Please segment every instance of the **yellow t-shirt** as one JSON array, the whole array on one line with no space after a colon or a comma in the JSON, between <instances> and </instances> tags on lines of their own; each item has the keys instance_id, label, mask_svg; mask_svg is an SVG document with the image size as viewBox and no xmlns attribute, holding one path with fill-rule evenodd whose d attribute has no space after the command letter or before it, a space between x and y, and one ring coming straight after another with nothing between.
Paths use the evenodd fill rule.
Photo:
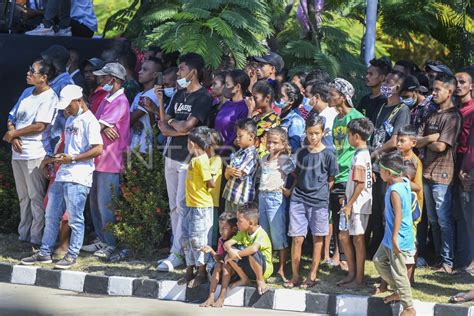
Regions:
<instances>
[{"instance_id":1,"label":"yellow t-shirt","mask_svg":"<svg viewBox=\"0 0 474 316\"><path fill-rule=\"evenodd\" d=\"M410 161L414 164L416 169L415 178L413 182L421 188L421 190L417 192L416 191L417 200L421 211L422 209L423 211L424 196L423 198L423 168L421 160L417 157L417 156L414 152L412 156L405 159ZM415 236L416 236L416 228L422 217L420 215L420 218L415 222L413 224Z\"/></svg>"},{"instance_id":2,"label":"yellow t-shirt","mask_svg":"<svg viewBox=\"0 0 474 316\"><path fill-rule=\"evenodd\" d=\"M248 233L239 231L232 239L236 241L239 244L243 245L244 247L248 247L256 242L258 242L260 246L259 250L260 250L265 258L266 266L264 273L264 278L267 279L273 274L272 249L271 241L268 235L260 225L253 234L249 235Z\"/></svg>"},{"instance_id":3,"label":"yellow t-shirt","mask_svg":"<svg viewBox=\"0 0 474 316\"><path fill-rule=\"evenodd\" d=\"M212 179L209 159L207 153L191 159L186 175L186 207L198 207L202 208L207 207L213 207L213 199L211 193L208 188L206 182Z\"/></svg>"},{"instance_id":4,"label":"yellow t-shirt","mask_svg":"<svg viewBox=\"0 0 474 316\"><path fill-rule=\"evenodd\" d=\"M215 183L215 188L211 188L209 189L211 193L213 200L213 204L214 208L219 207L220 195L221 190L222 172L223 165L222 158L217 155L210 158L209 157L210 165L210 169L211 175Z\"/></svg>"}]
</instances>

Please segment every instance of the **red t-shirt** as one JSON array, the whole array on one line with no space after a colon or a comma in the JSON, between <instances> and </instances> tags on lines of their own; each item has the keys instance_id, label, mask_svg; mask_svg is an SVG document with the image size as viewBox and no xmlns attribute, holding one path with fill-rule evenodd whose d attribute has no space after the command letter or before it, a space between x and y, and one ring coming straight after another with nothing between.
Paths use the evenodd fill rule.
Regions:
<instances>
[{"instance_id":1,"label":"red t-shirt","mask_svg":"<svg viewBox=\"0 0 474 316\"><path fill-rule=\"evenodd\" d=\"M462 123L459 137L458 142L457 153L465 154L468 150L468 142L471 129L474 124L474 115L470 115L474 112L474 99L471 100L463 104L460 109L460 113L462 117Z\"/></svg>"}]
</instances>

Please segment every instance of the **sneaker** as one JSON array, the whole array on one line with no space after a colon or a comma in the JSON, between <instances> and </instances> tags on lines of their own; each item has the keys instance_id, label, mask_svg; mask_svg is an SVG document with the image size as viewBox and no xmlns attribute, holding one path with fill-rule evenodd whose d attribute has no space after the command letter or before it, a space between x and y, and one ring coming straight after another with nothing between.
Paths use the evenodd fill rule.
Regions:
<instances>
[{"instance_id":1,"label":"sneaker","mask_svg":"<svg viewBox=\"0 0 474 316\"><path fill-rule=\"evenodd\" d=\"M29 257L21 259L21 264L26 265L33 265L37 263L52 263L52 259L50 255L48 255L42 256L38 253L35 254Z\"/></svg>"},{"instance_id":2,"label":"sneaker","mask_svg":"<svg viewBox=\"0 0 474 316\"><path fill-rule=\"evenodd\" d=\"M69 27L64 29L60 29L53 35L58 36L72 36L71 27Z\"/></svg>"},{"instance_id":3,"label":"sneaker","mask_svg":"<svg viewBox=\"0 0 474 316\"><path fill-rule=\"evenodd\" d=\"M42 23L39 25L34 29L25 33L26 35L41 36L54 36L55 34L55 33L52 26L48 28L45 27L43 23Z\"/></svg>"},{"instance_id":4,"label":"sneaker","mask_svg":"<svg viewBox=\"0 0 474 316\"><path fill-rule=\"evenodd\" d=\"M182 257L173 253L171 253L167 259L163 260L158 264L157 269L158 271L165 272L170 272L174 271L174 269L184 264L184 261Z\"/></svg>"},{"instance_id":5,"label":"sneaker","mask_svg":"<svg viewBox=\"0 0 474 316\"><path fill-rule=\"evenodd\" d=\"M111 256L115 249L115 247L106 245L105 247L101 249L94 252L94 256L105 259L107 259Z\"/></svg>"},{"instance_id":6,"label":"sneaker","mask_svg":"<svg viewBox=\"0 0 474 316\"><path fill-rule=\"evenodd\" d=\"M83 246L81 249L82 250L88 252L93 253L97 251L102 249L107 246L107 244L102 242L101 242L99 238L96 238L91 244Z\"/></svg>"},{"instance_id":7,"label":"sneaker","mask_svg":"<svg viewBox=\"0 0 474 316\"><path fill-rule=\"evenodd\" d=\"M57 269L59 269L66 270L70 268L74 265L76 264L76 259L71 257L67 255L65 255L64 258L57 262L54 268Z\"/></svg>"}]
</instances>

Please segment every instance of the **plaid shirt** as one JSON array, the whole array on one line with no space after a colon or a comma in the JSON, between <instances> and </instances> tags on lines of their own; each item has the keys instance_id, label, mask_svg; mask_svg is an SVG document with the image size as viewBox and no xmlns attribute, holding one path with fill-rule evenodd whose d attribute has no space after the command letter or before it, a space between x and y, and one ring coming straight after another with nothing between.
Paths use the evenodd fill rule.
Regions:
<instances>
[{"instance_id":1,"label":"plaid shirt","mask_svg":"<svg viewBox=\"0 0 474 316\"><path fill-rule=\"evenodd\" d=\"M230 166L241 170L246 174L241 178L231 177L226 184L223 193L223 197L228 201L235 204L240 205L253 201L255 194L255 178L258 162L258 155L254 146L252 146L245 149L241 149L231 155Z\"/></svg>"}]
</instances>

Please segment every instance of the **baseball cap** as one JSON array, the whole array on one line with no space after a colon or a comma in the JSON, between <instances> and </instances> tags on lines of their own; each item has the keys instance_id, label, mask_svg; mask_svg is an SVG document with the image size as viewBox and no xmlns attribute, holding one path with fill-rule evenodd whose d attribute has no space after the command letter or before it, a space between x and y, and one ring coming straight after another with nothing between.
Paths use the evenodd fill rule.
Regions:
<instances>
[{"instance_id":1,"label":"baseball cap","mask_svg":"<svg viewBox=\"0 0 474 316\"><path fill-rule=\"evenodd\" d=\"M254 57L252 58L258 62L263 63L270 64L274 66L277 72L279 72L283 69L284 65L284 62L281 56L271 51L268 54L261 57Z\"/></svg>"},{"instance_id":2,"label":"baseball cap","mask_svg":"<svg viewBox=\"0 0 474 316\"><path fill-rule=\"evenodd\" d=\"M355 92L354 88L351 83L346 80L342 78L335 78L331 85L333 87L339 92L345 96L346 100L351 107L354 107L352 100L352 96L353 97Z\"/></svg>"},{"instance_id":3,"label":"baseball cap","mask_svg":"<svg viewBox=\"0 0 474 316\"><path fill-rule=\"evenodd\" d=\"M427 67L428 68L433 71L439 73L446 73L450 75L453 75L453 73L451 69L447 66L443 64L436 65L432 64L428 64Z\"/></svg>"},{"instance_id":4,"label":"baseball cap","mask_svg":"<svg viewBox=\"0 0 474 316\"><path fill-rule=\"evenodd\" d=\"M84 64L84 67L87 63L89 64L96 70L97 70L101 69L104 65L104 61L101 59L96 57L92 57L94 58L87 59Z\"/></svg>"},{"instance_id":5,"label":"baseball cap","mask_svg":"<svg viewBox=\"0 0 474 316\"><path fill-rule=\"evenodd\" d=\"M125 80L126 76L126 71L125 69L120 63L116 62L112 62L106 64L99 70L93 72L94 75L98 76L102 76L109 75L118 78L122 80Z\"/></svg>"},{"instance_id":6,"label":"baseball cap","mask_svg":"<svg viewBox=\"0 0 474 316\"><path fill-rule=\"evenodd\" d=\"M67 85L61 90L59 98L59 102L56 106L56 108L60 110L64 110L73 100L81 99L83 96L83 90L80 86L74 85Z\"/></svg>"},{"instance_id":7,"label":"baseball cap","mask_svg":"<svg viewBox=\"0 0 474 316\"><path fill-rule=\"evenodd\" d=\"M429 90L425 87L420 85L419 81L418 80L415 76L411 75L407 75L402 86L401 91L401 92L408 91L419 91L423 93L427 92Z\"/></svg>"}]
</instances>

